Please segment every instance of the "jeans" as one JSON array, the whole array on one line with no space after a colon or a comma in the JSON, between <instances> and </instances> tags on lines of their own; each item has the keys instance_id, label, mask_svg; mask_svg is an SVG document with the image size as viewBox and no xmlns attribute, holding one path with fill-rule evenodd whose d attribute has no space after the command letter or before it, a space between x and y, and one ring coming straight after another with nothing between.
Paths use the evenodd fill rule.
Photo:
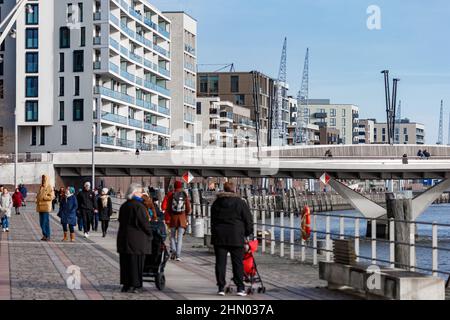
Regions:
<instances>
[{"instance_id":1,"label":"jeans","mask_svg":"<svg viewBox=\"0 0 450 320\"><path fill-rule=\"evenodd\" d=\"M89 233L90 232L90 228L93 220L93 212L92 212L88 210L81 210L81 214L83 218L83 228L85 233Z\"/></svg>"},{"instance_id":2,"label":"jeans","mask_svg":"<svg viewBox=\"0 0 450 320\"><path fill-rule=\"evenodd\" d=\"M176 257L180 257L182 248L183 237L185 229L181 227L177 228L171 228L171 247L172 253L176 253ZM178 230L178 235L177 233Z\"/></svg>"},{"instance_id":3,"label":"jeans","mask_svg":"<svg viewBox=\"0 0 450 320\"><path fill-rule=\"evenodd\" d=\"M5 217L2 217L1 221L2 225L2 228L9 228L9 217L7 216L3 216Z\"/></svg>"},{"instance_id":4,"label":"jeans","mask_svg":"<svg viewBox=\"0 0 450 320\"><path fill-rule=\"evenodd\" d=\"M78 216L77 218L77 222L79 231L82 231L83 229L83 220L82 216Z\"/></svg>"},{"instance_id":5,"label":"jeans","mask_svg":"<svg viewBox=\"0 0 450 320\"><path fill-rule=\"evenodd\" d=\"M95 231L97 231L99 222L99 214L98 212L93 214L93 218L91 222L92 228Z\"/></svg>"},{"instance_id":6,"label":"jeans","mask_svg":"<svg viewBox=\"0 0 450 320\"><path fill-rule=\"evenodd\" d=\"M49 217L49 213L39 213L40 225L42 230L43 236L49 239L51 235L50 224Z\"/></svg>"},{"instance_id":7,"label":"jeans","mask_svg":"<svg viewBox=\"0 0 450 320\"><path fill-rule=\"evenodd\" d=\"M233 281L235 282L238 291L245 291L245 286L243 281L244 275L243 260L244 252L244 248L242 247L218 246L214 246L214 248L216 259L215 274L216 272L217 285L221 291L225 288L226 284L226 274L227 256L228 252L230 253L232 265L233 275Z\"/></svg>"},{"instance_id":8,"label":"jeans","mask_svg":"<svg viewBox=\"0 0 450 320\"><path fill-rule=\"evenodd\" d=\"M74 233L74 226L72 225L62 224L63 228L63 231L66 232L67 232L69 229L70 233Z\"/></svg>"}]
</instances>

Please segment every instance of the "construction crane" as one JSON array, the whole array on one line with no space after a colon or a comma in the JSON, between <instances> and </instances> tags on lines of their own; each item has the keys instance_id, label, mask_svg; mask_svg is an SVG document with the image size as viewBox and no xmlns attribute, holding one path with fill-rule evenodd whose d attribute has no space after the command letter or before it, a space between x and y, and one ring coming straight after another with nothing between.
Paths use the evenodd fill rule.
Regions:
<instances>
[{"instance_id":1,"label":"construction crane","mask_svg":"<svg viewBox=\"0 0 450 320\"><path fill-rule=\"evenodd\" d=\"M305 58L302 79L301 87L298 93L297 100L297 123L295 144L308 144L308 137L305 133L305 128L307 124L305 119L306 115L306 111L309 106L309 48L307 48Z\"/></svg>"},{"instance_id":2,"label":"construction crane","mask_svg":"<svg viewBox=\"0 0 450 320\"><path fill-rule=\"evenodd\" d=\"M449 130L448 133L448 144L450 147L450 115L449 113L449 117L448 130Z\"/></svg>"},{"instance_id":3,"label":"construction crane","mask_svg":"<svg viewBox=\"0 0 450 320\"><path fill-rule=\"evenodd\" d=\"M198 68L200 66L210 66L208 67L214 66L219 67L220 65L220 68L216 70L215 70L211 72L219 72L225 70L229 70L229 72L235 72L235 70L234 63L225 63L221 64L197 64L197 72L199 71Z\"/></svg>"},{"instance_id":4,"label":"construction crane","mask_svg":"<svg viewBox=\"0 0 450 320\"><path fill-rule=\"evenodd\" d=\"M287 94L286 90L287 74L287 37L284 40L280 64L278 78L275 87L275 95L276 99L273 104L272 108L271 117L271 145L283 145L284 141L285 133L283 132L282 111L283 107L283 103L286 98Z\"/></svg>"},{"instance_id":5,"label":"construction crane","mask_svg":"<svg viewBox=\"0 0 450 320\"><path fill-rule=\"evenodd\" d=\"M394 143L395 133L395 128L396 120L395 121L396 110L397 92L398 82L401 80L394 77L393 82L392 96L391 98L390 89L389 74L389 70L384 70L380 73L384 74L385 90L386 107L387 123L387 130L388 138L387 140L390 145Z\"/></svg>"},{"instance_id":6,"label":"construction crane","mask_svg":"<svg viewBox=\"0 0 450 320\"><path fill-rule=\"evenodd\" d=\"M439 125L438 134L438 138L437 145L442 145L444 144L443 139L443 112L444 114L443 109L444 109L443 104L443 100L441 100L440 112Z\"/></svg>"}]
</instances>

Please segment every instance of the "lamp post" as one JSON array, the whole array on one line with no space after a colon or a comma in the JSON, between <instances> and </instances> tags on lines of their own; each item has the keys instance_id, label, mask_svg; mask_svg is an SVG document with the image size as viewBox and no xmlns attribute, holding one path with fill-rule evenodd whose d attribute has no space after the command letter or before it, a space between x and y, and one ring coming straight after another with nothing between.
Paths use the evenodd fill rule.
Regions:
<instances>
[{"instance_id":1,"label":"lamp post","mask_svg":"<svg viewBox=\"0 0 450 320\"><path fill-rule=\"evenodd\" d=\"M94 190L95 186L95 144L96 130L96 126L94 122L92 125L92 187Z\"/></svg>"}]
</instances>

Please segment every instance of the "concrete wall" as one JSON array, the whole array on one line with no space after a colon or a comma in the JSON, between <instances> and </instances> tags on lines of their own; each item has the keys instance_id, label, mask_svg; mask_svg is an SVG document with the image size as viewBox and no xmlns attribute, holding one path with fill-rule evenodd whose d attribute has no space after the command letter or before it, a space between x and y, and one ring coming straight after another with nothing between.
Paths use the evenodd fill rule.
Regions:
<instances>
[{"instance_id":1,"label":"concrete wall","mask_svg":"<svg viewBox=\"0 0 450 320\"><path fill-rule=\"evenodd\" d=\"M52 163L19 163L18 165L17 172L18 184L37 185L41 183L41 178L42 174L47 174L49 177L52 185L54 185L56 179L55 175L55 171ZM0 165L0 184L7 185L14 185L14 163L9 163Z\"/></svg>"}]
</instances>

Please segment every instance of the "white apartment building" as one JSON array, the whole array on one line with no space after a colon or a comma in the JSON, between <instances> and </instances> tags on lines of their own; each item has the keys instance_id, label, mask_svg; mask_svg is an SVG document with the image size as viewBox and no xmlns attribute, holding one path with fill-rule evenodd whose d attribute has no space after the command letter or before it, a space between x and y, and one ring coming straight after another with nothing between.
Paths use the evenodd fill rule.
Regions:
<instances>
[{"instance_id":1,"label":"white apartment building","mask_svg":"<svg viewBox=\"0 0 450 320\"><path fill-rule=\"evenodd\" d=\"M359 144L359 109L356 105L350 104L331 104L329 99L309 99L307 108L305 106L305 122L317 125L320 127L326 126L330 128L338 129L340 132L340 137L342 141L342 144Z\"/></svg>"},{"instance_id":2,"label":"white apartment building","mask_svg":"<svg viewBox=\"0 0 450 320\"><path fill-rule=\"evenodd\" d=\"M422 123L412 122L408 119L402 119L396 122L394 130L394 144L416 144L421 145L425 144L425 127ZM375 122L374 126L373 131L374 138L373 143L380 144L384 144L388 143L387 128L387 124Z\"/></svg>"},{"instance_id":3,"label":"white apartment building","mask_svg":"<svg viewBox=\"0 0 450 320\"><path fill-rule=\"evenodd\" d=\"M170 147L170 127L171 93L167 86L170 79L171 59L170 20L146 0L28 0L33 10L24 10L17 20L16 55L15 64L17 80L15 84L17 115L19 130L19 152L74 151L91 149L93 126L96 134L96 148L104 150L141 150L162 149Z\"/></svg>"},{"instance_id":4,"label":"white apartment building","mask_svg":"<svg viewBox=\"0 0 450 320\"><path fill-rule=\"evenodd\" d=\"M196 96L197 74L197 21L193 18L184 12L162 12L171 22L171 63L172 81L169 82L168 87L172 93L172 97L171 136L171 143L173 148L190 148L195 147L195 134Z\"/></svg>"}]
</instances>

